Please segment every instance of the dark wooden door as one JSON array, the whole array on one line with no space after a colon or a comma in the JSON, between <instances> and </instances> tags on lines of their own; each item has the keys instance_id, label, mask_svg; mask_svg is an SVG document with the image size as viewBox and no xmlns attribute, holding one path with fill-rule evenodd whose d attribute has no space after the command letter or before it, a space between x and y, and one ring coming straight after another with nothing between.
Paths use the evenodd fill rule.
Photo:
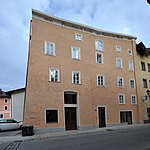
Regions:
<instances>
[{"instance_id":1,"label":"dark wooden door","mask_svg":"<svg viewBox=\"0 0 150 150\"><path fill-rule=\"evenodd\" d=\"M101 128L102 127L106 127L106 122L105 118L106 120L105 115L105 107L100 107L98 108L99 120L99 127Z\"/></svg>"},{"instance_id":2,"label":"dark wooden door","mask_svg":"<svg viewBox=\"0 0 150 150\"><path fill-rule=\"evenodd\" d=\"M66 130L76 130L77 129L77 125L76 112L76 108L74 107L66 107L65 110L65 122Z\"/></svg>"}]
</instances>

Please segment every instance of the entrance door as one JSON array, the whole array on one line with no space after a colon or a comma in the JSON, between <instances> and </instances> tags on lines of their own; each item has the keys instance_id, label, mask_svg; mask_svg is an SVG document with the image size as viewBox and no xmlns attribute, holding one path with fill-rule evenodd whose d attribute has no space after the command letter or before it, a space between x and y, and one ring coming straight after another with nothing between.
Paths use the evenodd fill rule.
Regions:
<instances>
[{"instance_id":1,"label":"entrance door","mask_svg":"<svg viewBox=\"0 0 150 150\"><path fill-rule=\"evenodd\" d=\"M132 113L133 112L129 111L127 113L127 120L128 124L132 124Z\"/></svg>"},{"instance_id":2,"label":"entrance door","mask_svg":"<svg viewBox=\"0 0 150 150\"><path fill-rule=\"evenodd\" d=\"M105 107L98 107L98 111L99 119L99 127L101 128L102 127L106 127L105 113Z\"/></svg>"},{"instance_id":3,"label":"entrance door","mask_svg":"<svg viewBox=\"0 0 150 150\"><path fill-rule=\"evenodd\" d=\"M77 129L77 125L76 112L76 107L65 107L65 120L66 130L76 130Z\"/></svg>"}]
</instances>

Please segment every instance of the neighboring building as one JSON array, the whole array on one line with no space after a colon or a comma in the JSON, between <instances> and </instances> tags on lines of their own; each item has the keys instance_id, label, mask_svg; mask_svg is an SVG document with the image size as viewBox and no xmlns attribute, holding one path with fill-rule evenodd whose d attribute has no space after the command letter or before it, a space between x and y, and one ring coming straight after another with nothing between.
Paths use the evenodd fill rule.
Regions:
<instances>
[{"instance_id":1,"label":"neighboring building","mask_svg":"<svg viewBox=\"0 0 150 150\"><path fill-rule=\"evenodd\" d=\"M135 73L135 65L133 54L136 53L136 42L135 44L136 37L100 30L94 28L47 15L43 13L33 10L32 13L32 18L30 31L29 52L28 59L27 78L24 115L24 125L29 124L34 125L35 128L47 128L53 130L58 130L62 131L66 130L85 129L109 126L137 123L141 122L142 118L139 114L140 107L137 95L137 88Z\"/></svg>"},{"instance_id":2,"label":"neighboring building","mask_svg":"<svg viewBox=\"0 0 150 150\"><path fill-rule=\"evenodd\" d=\"M9 96L3 91L2 90L1 88L0 90L0 118L11 118L11 101Z\"/></svg>"},{"instance_id":3,"label":"neighboring building","mask_svg":"<svg viewBox=\"0 0 150 150\"><path fill-rule=\"evenodd\" d=\"M17 89L6 92L8 96L9 95L11 98L11 118L12 118L18 121L23 121L23 114L24 104L25 88L19 88L21 89Z\"/></svg>"},{"instance_id":4,"label":"neighboring building","mask_svg":"<svg viewBox=\"0 0 150 150\"><path fill-rule=\"evenodd\" d=\"M148 90L150 90L150 49L145 47L145 46L141 41L138 45L137 43L137 54L135 58L136 62L136 65L137 63L139 67L136 72L137 74L137 79L139 86L138 91L139 95L139 99L141 103L142 107L142 111L143 117L144 122L150 122L150 98L147 93Z\"/></svg>"}]
</instances>

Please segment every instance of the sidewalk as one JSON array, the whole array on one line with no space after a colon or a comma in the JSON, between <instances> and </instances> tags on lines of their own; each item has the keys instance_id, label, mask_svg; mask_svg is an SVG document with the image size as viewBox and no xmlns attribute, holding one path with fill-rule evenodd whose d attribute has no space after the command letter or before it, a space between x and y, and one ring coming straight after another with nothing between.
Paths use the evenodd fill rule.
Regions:
<instances>
[{"instance_id":1,"label":"sidewalk","mask_svg":"<svg viewBox=\"0 0 150 150\"><path fill-rule=\"evenodd\" d=\"M130 127L130 129L134 128L138 128L148 126L150 127L150 124L132 124L134 125L129 125L117 126L101 128L98 128L90 130L76 130L72 131L58 132L54 132L39 134L35 134L32 136L22 136L22 132L20 130L20 133L14 136L6 136L0 137L0 144L3 143L7 142L20 141L32 140L41 139L52 138L68 136L78 135L87 134L92 134L96 132L102 132L113 131L129 129Z\"/></svg>"}]
</instances>

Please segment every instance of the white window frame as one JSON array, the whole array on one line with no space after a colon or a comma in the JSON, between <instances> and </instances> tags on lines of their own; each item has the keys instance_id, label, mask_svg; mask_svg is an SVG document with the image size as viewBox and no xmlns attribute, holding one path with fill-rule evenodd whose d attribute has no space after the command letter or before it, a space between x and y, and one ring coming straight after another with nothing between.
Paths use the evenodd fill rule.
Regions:
<instances>
[{"instance_id":1,"label":"white window frame","mask_svg":"<svg viewBox=\"0 0 150 150\"><path fill-rule=\"evenodd\" d=\"M131 104L137 104L137 99L136 95L131 95ZM133 102L133 96L135 98L135 102Z\"/></svg>"},{"instance_id":2,"label":"white window frame","mask_svg":"<svg viewBox=\"0 0 150 150\"><path fill-rule=\"evenodd\" d=\"M4 104L5 103L8 103L8 99L6 97L4 100ZM7 102L6 101L7 99Z\"/></svg>"},{"instance_id":3,"label":"white window frame","mask_svg":"<svg viewBox=\"0 0 150 150\"><path fill-rule=\"evenodd\" d=\"M104 87L105 85L105 76L102 74L97 74L97 86L100 87ZM102 78L100 77L102 77L103 83L103 85L100 78L100 83L99 85L98 77Z\"/></svg>"},{"instance_id":4,"label":"white window frame","mask_svg":"<svg viewBox=\"0 0 150 150\"><path fill-rule=\"evenodd\" d=\"M72 59L76 59L80 60L81 59L80 48L78 47L73 46L71 47ZM76 53L74 57L74 49L76 50L75 54ZM77 55L76 51L77 52L78 50L78 57Z\"/></svg>"},{"instance_id":5,"label":"white window frame","mask_svg":"<svg viewBox=\"0 0 150 150\"><path fill-rule=\"evenodd\" d=\"M128 63L129 71L134 71L134 66L133 61L129 61Z\"/></svg>"},{"instance_id":6,"label":"white window frame","mask_svg":"<svg viewBox=\"0 0 150 150\"><path fill-rule=\"evenodd\" d=\"M130 87L131 89L135 89L135 79L130 79ZM131 82L132 81L134 81L134 87L132 87Z\"/></svg>"},{"instance_id":7,"label":"white window frame","mask_svg":"<svg viewBox=\"0 0 150 150\"><path fill-rule=\"evenodd\" d=\"M83 41L83 39L82 34L76 33L75 34L75 40L79 41Z\"/></svg>"},{"instance_id":8,"label":"white window frame","mask_svg":"<svg viewBox=\"0 0 150 150\"><path fill-rule=\"evenodd\" d=\"M117 78L117 82L118 88L124 88L124 81L123 77L119 76ZM122 85L120 85L120 81L119 83L120 79L122 80Z\"/></svg>"},{"instance_id":9,"label":"white window frame","mask_svg":"<svg viewBox=\"0 0 150 150\"><path fill-rule=\"evenodd\" d=\"M127 56L132 56L132 50L128 49L127 54L129 55Z\"/></svg>"},{"instance_id":10,"label":"white window frame","mask_svg":"<svg viewBox=\"0 0 150 150\"><path fill-rule=\"evenodd\" d=\"M57 68L49 68L49 81L53 82L60 82L60 70ZM56 81L56 79L53 81L52 81L51 74L52 71L57 71L58 73L57 77L58 75L58 79Z\"/></svg>"},{"instance_id":11,"label":"white window frame","mask_svg":"<svg viewBox=\"0 0 150 150\"><path fill-rule=\"evenodd\" d=\"M123 67L122 58L116 58L116 64L117 68L122 69ZM119 66L118 64L118 60L119 60L121 64Z\"/></svg>"},{"instance_id":12,"label":"white window frame","mask_svg":"<svg viewBox=\"0 0 150 150\"><path fill-rule=\"evenodd\" d=\"M55 56L55 43L49 41L45 41L44 48L46 56L47 55ZM47 50L47 44L52 44L53 46L53 50Z\"/></svg>"},{"instance_id":13,"label":"white window frame","mask_svg":"<svg viewBox=\"0 0 150 150\"><path fill-rule=\"evenodd\" d=\"M4 105L4 111L7 111L8 109L8 105ZM5 109L6 106L7 109Z\"/></svg>"},{"instance_id":14,"label":"white window frame","mask_svg":"<svg viewBox=\"0 0 150 150\"><path fill-rule=\"evenodd\" d=\"M81 72L79 71L72 71L72 83L74 84L82 84L81 83ZM75 83L74 82L74 77L73 79L74 74L75 74L78 73L79 75L79 83L77 83L76 79L75 82Z\"/></svg>"},{"instance_id":15,"label":"white window frame","mask_svg":"<svg viewBox=\"0 0 150 150\"><path fill-rule=\"evenodd\" d=\"M104 51L104 42L101 40L96 39L95 42L95 49L99 51ZM100 46L99 47L99 45L100 45Z\"/></svg>"},{"instance_id":16,"label":"white window frame","mask_svg":"<svg viewBox=\"0 0 150 150\"><path fill-rule=\"evenodd\" d=\"M96 52L96 63L98 64L104 64L103 53L100 52ZM99 63L97 60L97 56L98 54L101 55L101 61L103 62Z\"/></svg>"},{"instance_id":17,"label":"white window frame","mask_svg":"<svg viewBox=\"0 0 150 150\"><path fill-rule=\"evenodd\" d=\"M121 104L125 104L125 95L121 93L118 93L118 103ZM124 97L123 98L123 102L121 99L120 101L120 96ZM121 101L122 101L122 102L121 103Z\"/></svg>"},{"instance_id":18,"label":"white window frame","mask_svg":"<svg viewBox=\"0 0 150 150\"><path fill-rule=\"evenodd\" d=\"M116 45L116 50L117 52L121 52L121 46Z\"/></svg>"}]
</instances>

